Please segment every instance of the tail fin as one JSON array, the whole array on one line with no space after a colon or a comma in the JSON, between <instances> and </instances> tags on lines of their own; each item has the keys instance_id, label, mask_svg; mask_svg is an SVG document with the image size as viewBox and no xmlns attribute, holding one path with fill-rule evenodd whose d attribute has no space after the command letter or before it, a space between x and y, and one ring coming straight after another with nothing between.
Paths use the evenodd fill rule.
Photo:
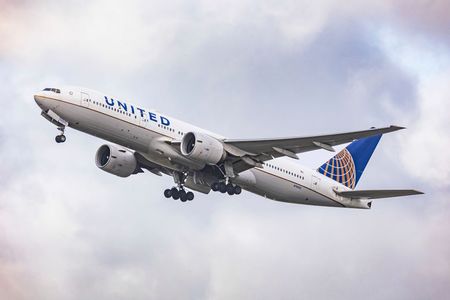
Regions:
<instances>
[{"instance_id":1,"label":"tail fin","mask_svg":"<svg viewBox=\"0 0 450 300\"><path fill-rule=\"evenodd\" d=\"M317 171L322 174L352 189L355 188L381 137L382 134L360 139L353 142L328 161L318 168Z\"/></svg>"}]
</instances>

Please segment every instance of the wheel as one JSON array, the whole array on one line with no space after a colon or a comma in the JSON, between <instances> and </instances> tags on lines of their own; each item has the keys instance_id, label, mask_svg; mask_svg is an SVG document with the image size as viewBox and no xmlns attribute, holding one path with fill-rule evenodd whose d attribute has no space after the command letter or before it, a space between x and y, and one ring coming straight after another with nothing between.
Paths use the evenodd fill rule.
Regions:
<instances>
[{"instance_id":1,"label":"wheel","mask_svg":"<svg viewBox=\"0 0 450 300\"><path fill-rule=\"evenodd\" d=\"M175 188L173 188L171 189L172 197L174 200L178 200L180 197L180 192Z\"/></svg>"},{"instance_id":2,"label":"wheel","mask_svg":"<svg viewBox=\"0 0 450 300\"><path fill-rule=\"evenodd\" d=\"M180 190L179 195L180 199L182 202L186 202L187 200L187 195L185 191L184 190Z\"/></svg>"},{"instance_id":3,"label":"wheel","mask_svg":"<svg viewBox=\"0 0 450 300\"><path fill-rule=\"evenodd\" d=\"M172 196L172 192L171 189L167 189L164 191L164 195L166 198L170 198Z\"/></svg>"},{"instance_id":4,"label":"wheel","mask_svg":"<svg viewBox=\"0 0 450 300\"><path fill-rule=\"evenodd\" d=\"M242 188L240 186L236 185L234 188L234 194L238 195L242 192Z\"/></svg>"},{"instance_id":5,"label":"wheel","mask_svg":"<svg viewBox=\"0 0 450 300\"><path fill-rule=\"evenodd\" d=\"M234 187L230 182L226 187L226 192L230 195L234 195Z\"/></svg>"},{"instance_id":6,"label":"wheel","mask_svg":"<svg viewBox=\"0 0 450 300\"><path fill-rule=\"evenodd\" d=\"M192 201L194 198L194 194L192 192L188 192L187 195L187 199L188 201Z\"/></svg>"},{"instance_id":7,"label":"wheel","mask_svg":"<svg viewBox=\"0 0 450 300\"><path fill-rule=\"evenodd\" d=\"M217 182L215 182L211 185L211 189L215 192L219 190L219 183Z\"/></svg>"},{"instance_id":8,"label":"wheel","mask_svg":"<svg viewBox=\"0 0 450 300\"><path fill-rule=\"evenodd\" d=\"M55 137L55 141L58 143L62 143L66 141L66 137L63 135L59 135Z\"/></svg>"},{"instance_id":9,"label":"wheel","mask_svg":"<svg viewBox=\"0 0 450 300\"><path fill-rule=\"evenodd\" d=\"M230 183L229 182L226 186L226 191L229 195L233 195L234 193L234 186Z\"/></svg>"},{"instance_id":10,"label":"wheel","mask_svg":"<svg viewBox=\"0 0 450 300\"><path fill-rule=\"evenodd\" d=\"M220 184L219 182L219 191L222 193L226 193L227 189L227 185L225 183L221 182Z\"/></svg>"}]
</instances>

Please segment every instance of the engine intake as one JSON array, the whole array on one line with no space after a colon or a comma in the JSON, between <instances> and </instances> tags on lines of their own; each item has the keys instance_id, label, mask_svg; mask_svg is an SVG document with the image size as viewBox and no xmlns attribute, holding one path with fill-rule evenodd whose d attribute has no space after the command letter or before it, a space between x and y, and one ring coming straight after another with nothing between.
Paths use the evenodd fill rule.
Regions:
<instances>
[{"instance_id":1,"label":"engine intake","mask_svg":"<svg viewBox=\"0 0 450 300\"><path fill-rule=\"evenodd\" d=\"M192 159L198 161L202 162L206 164L214 165L226 158L226 151L225 151L222 143L218 140L208 135L203 133L193 132L187 132L184 136L181 142L181 152L184 156Z\"/></svg>"},{"instance_id":2,"label":"engine intake","mask_svg":"<svg viewBox=\"0 0 450 300\"><path fill-rule=\"evenodd\" d=\"M137 166L137 161L133 153L127 149L122 148L118 146L105 144L98 149L96 153L95 160L97 167L106 172L116 175L120 177L127 177L135 173Z\"/></svg>"}]
</instances>

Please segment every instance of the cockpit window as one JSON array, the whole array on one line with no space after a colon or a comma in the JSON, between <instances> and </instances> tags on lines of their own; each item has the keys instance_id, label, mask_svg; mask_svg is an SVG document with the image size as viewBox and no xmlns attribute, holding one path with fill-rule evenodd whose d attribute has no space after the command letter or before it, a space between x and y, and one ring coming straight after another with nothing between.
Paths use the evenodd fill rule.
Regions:
<instances>
[{"instance_id":1,"label":"cockpit window","mask_svg":"<svg viewBox=\"0 0 450 300\"><path fill-rule=\"evenodd\" d=\"M43 91L49 91L54 92L59 94L60 93L60 89L52 88L44 88Z\"/></svg>"}]
</instances>

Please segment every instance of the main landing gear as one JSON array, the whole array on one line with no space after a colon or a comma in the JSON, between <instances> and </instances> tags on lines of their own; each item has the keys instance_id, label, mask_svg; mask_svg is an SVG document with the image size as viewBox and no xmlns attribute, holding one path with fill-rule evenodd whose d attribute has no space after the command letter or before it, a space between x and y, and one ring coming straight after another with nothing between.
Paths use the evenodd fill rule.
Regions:
<instances>
[{"instance_id":1,"label":"main landing gear","mask_svg":"<svg viewBox=\"0 0 450 300\"><path fill-rule=\"evenodd\" d=\"M56 144L57 143L64 143L66 140L66 138L64 134L65 126L61 127L58 127L58 129L61 133L55 137Z\"/></svg>"},{"instance_id":2,"label":"main landing gear","mask_svg":"<svg viewBox=\"0 0 450 300\"><path fill-rule=\"evenodd\" d=\"M226 184L225 182L216 182L211 185L211 189L214 191L218 191L222 193L228 193L228 195L238 195L242 192L242 188L238 185L234 185L231 183Z\"/></svg>"},{"instance_id":3,"label":"main landing gear","mask_svg":"<svg viewBox=\"0 0 450 300\"><path fill-rule=\"evenodd\" d=\"M174 187L170 189L166 189L164 192L164 196L167 198L171 198L171 197L175 200L176 200L180 199L182 202L191 201L194 199L194 194L191 192L186 192L183 187L179 188Z\"/></svg>"},{"instance_id":4,"label":"main landing gear","mask_svg":"<svg viewBox=\"0 0 450 300\"><path fill-rule=\"evenodd\" d=\"M171 198L175 200L176 200L180 199L182 202L191 201L194 199L194 195L191 191L186 192L184 188L184 183L186 180L186 176L188 176L184 173L178 172L174 172L173 175L174 180L178 187L174 187L170 189L166 189L164 192L164 196L167 198Z\"/></svg>"}]
</instances>

